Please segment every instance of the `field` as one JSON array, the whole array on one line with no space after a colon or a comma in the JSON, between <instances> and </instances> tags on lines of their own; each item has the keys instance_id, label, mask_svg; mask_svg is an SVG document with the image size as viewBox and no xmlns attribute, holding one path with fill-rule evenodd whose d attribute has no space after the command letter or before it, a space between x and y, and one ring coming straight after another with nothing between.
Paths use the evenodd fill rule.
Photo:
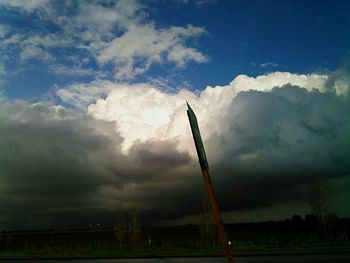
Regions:
<instances>
[{"instance_id":1,"label":"field","mask_svg":"<svg viewBox=\"0 0 350 263\"><path fill-rule=\"evenodd\" d=\"M153 227L144 227L141 231L140 237L136 242L132 242L126 229L121 249L113 229L82 229L33 231L1 232L1 249L0 253L2 257L10 256L69 257L141 257L164 256L192 256L221 255L222 249L216 238L204 237L197 225L187 225L185 226ZM300 218L290 220L275 222L229 224L225 226L234 253L257 252L308 252L312 251L316 253L350 251L350 219L338 219L336 225L325 236L314 224Z\"/></svg>"}]
</instances>

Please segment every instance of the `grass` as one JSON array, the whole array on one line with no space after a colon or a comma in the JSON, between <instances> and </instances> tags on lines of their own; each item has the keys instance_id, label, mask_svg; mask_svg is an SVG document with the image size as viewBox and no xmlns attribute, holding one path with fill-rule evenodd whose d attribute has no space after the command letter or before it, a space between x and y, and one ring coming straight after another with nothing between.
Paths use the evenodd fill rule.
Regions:
<instances>
[{"instance_id":1,"label":"grass","mask_svg":"<svg viewBox=\"0 0 350 263\"><path fill-rule=\"evenodd\" d=\"M38 247L4 250L0 251L0 257L114 257L118 258L141 257L156 257L189 256L213 256L222 255L223 251L220 246L210 247L190 247L186 248L182 247L164 248L160 247L154 248L150 251L143 248L135 249L128 248L120 251L118 248L102 248L80 247L73 247L47 246L45 247ZM295 252L299 253L314 252L326 252L333 253L337 252L350 251L350 243L341 245L331 244L308 244L308 246L302 245L283 245L283 246L272 244L253 244L244 242L246 243L235 243L232 247L233 253L262 252Z\"/></svg>"},{"instance_id":2,"label":"grass","mask_svg":"<svg viewBox=\"0 0 350 263\"><path fill-rule=\"evenodd\" d=\"M139 257L205 256L214 256L223 255L223 250L217 241L209 240L203 242L198 226L191 225L187 226L165 227L143 228L142 236L135 249L126 239L121 251L115 237L113 231L109 229L87 230L24 232L2 232L0 243L0 258L9 257L112 257L120 258ZM332 234L332 238L324 239L317 229L303 223L296 224L292 222L278 222L235 224L226 226L227 233L234 253L251 253L262 252L266 253L285 252L295 252L299 253L312 252L335 252L350 251L349 229L349 221L339 225L339 229ZM149 248L148 237L152 237L152 249Z\"/></svg>"}]
</instances>

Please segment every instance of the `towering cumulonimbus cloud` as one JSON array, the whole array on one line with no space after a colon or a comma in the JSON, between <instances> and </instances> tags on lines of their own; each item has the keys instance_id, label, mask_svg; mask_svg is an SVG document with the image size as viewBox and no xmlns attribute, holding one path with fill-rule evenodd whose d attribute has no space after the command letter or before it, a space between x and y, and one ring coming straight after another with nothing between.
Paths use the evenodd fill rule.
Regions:
<instances>
[{"instance_id":1,"label":"towering cumulonimbus cloud","mask_svg":"<svg viewBox=\"0 0 350 263\"><path fill-rule=\"evenodd\" d=\"M106 218L114 218L110 211L116 208L119 202L129 204L138 201L145 219L179 218L198 212L203 186L186 114L187 99L197 114L211 168L213 182L223 211L253 211L262 207L271 207L278 202L291 202L305 199L305 185L316 178L325 177L329 178L346 177L349 173L350 119L349 84L347 76L341 71L334 75L301 75L277 72L253 78L243 75L238 76L227 86L208 87L201 92L183 89L173 93L167 93L150 84L119 84L106 81L94 82L88 85L75 85L56 92L65 105L70 104L73 108L41 102L33 104L19 100L1 99L0 107L0 176L2 212L0 220L8 225L14 224L30 225L34 218L44 227L60 218L68 218L62 224L69 224L74 221L70 215L74 214L79 223Z\"/></svg>"},{"instance_id":2,"label":"towering cumulonimbus cloud","mask_svg":"<svg viewBox=\"0 0 350 263\"><path fill-rule=\"evenodd\" d=\"M118 130L124 138L122 146L123 152L127 154L129 147L140 142L177 140L177 151L182 152L189 152L194 160L196 156L185 112L185 99L190 102L197 114L210 161L218 172L216 181L220 186L219 196L224 200L226 209L235 209L254 208L260 205L267 206L279 198L294 199L305 198L305 192L299 188L316 178L324 177L329 178L348 175L348 158L341 149L350 142L347 138L350 111L347 95L349 84L346 80L346 75L337 73L337 77L317 74L304 75L277 72L254 78L239 74L228 86L209 87L198 93L182 90L177 93L167 94L150 85L116 86L108 96L89 106L88 113L99 119L116 121ZM230 201L230 195L236 196L235 200L242 200L238 203ZM256 196L266 196L258 201ZM330 85L332 78L334 85ZM234 195L232 189L237 190ZM238 184L241 188L237 189Z\"/></svg>"},{"instance_id":3,"label":"towering cumulonimbus cloud","mask_svg":"<svg viewBox=\"0 0 350 263\"><path fill-rule=\"evenodd\" d=\"M123 150L126 151L131 147L136 140L144 141L155 140L164 140L176 138L181 138L179 141L178 149L184 151L190 151L194 157L193 147L189 147L191 138L185 113L186 108L185 104L186 100L192 105L196 112L202 129L202 134L206 140L213 134L220 133L222 128L222 116L226 114L228 108L233 100L240 92L252 90L258 91L269 92L275 87L280 87L287 84L295 85L309 90L316 89L322 92L326 90L325 84L328 76L315 74L307 75L302 75L279 72L275 72L267 75L259 76L255 78L242 75L237 76L229 85L225 86L208 87L202 91L197 93L184 89L181 90L177 93L170 94L162 91L151 85L146 84L123 85L104 82L104 88L110 92L104 99L100 99L88 106L88 114L96 118L111 121L116 121L117 129L124 138L123 146ZM70 90L73 94L77 90L74 85ZM64 92L71 94L67 98L75 97L68 91Z\"/></svg>"}]
</instances>

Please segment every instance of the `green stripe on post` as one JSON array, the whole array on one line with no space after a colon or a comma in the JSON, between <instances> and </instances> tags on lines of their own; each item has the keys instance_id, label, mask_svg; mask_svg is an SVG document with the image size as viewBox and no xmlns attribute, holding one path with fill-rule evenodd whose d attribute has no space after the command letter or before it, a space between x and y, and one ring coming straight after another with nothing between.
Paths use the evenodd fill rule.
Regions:
<instances>
[{"instance_id":1,"label":"green stripe on post","mask_svg":"<svg viewBox=\"0 0 350 263\"><path fill-rule=\"evenodd\" d=\"M194 140L196 149L201 167L202 169L207 168L205 169L209 169L209 167L206 155L204 146L202 140L196 116L189 104L187 103L188 108L187 112Z\"/></svg>"}]
</instances>

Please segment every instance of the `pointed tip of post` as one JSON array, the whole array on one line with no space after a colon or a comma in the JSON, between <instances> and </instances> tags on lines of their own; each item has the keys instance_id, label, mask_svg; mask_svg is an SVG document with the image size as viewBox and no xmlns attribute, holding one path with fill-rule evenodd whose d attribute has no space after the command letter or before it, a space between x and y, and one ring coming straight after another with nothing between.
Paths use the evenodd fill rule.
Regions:
<instances>
[{"instance_id":1,"label":"pointed tip of post","mask_svg":"<svg viewBox=\"0 0 350 263\"><path fill-rule=\"evenodd\" d=\"M186 101L186 102L188 109L192 109L191 108L187 100Z\"/></svg>"}]
</instances>

